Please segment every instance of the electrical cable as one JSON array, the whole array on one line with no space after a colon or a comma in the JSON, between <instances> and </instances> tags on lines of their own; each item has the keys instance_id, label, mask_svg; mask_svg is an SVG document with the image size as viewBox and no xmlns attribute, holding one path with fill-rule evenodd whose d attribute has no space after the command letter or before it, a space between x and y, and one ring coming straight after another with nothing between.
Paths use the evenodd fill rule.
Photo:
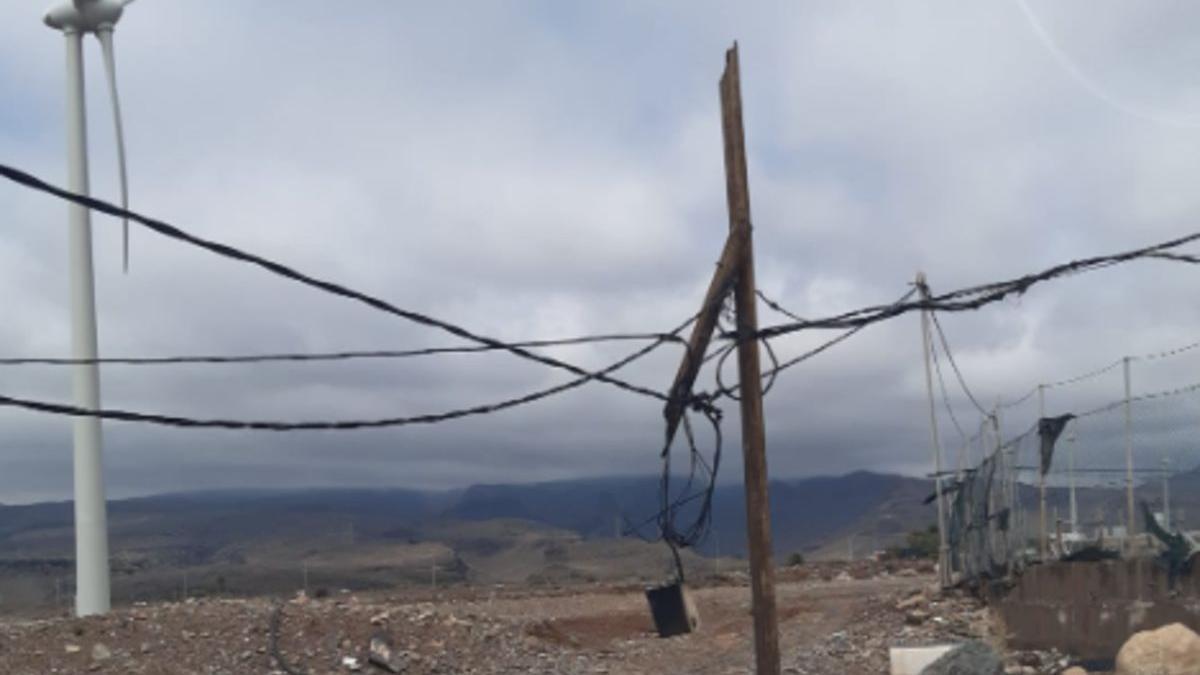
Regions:
<instances>
[{"instance_id":1,"label":"electrical cable","mask_svg":"<svg viewBox=\"0 0 1200 675\"><path fill-rule=\"evenodd\" d=\"M200 237L169 224L85 195L77 194L50 184L30 174L0 163L0 176L21 185L118 218L126 218L170 239L187 243L226 258L258 267L279 276L333 295L356 301L378 310L420 325L439 329L457 337L508 352L524 359L582 376L590 375L585 369L549 356L540 355L493 338L474 333L463 327L416 311L401 308L385 300L330 281L311 276L283 264L229 245ZM645 389L597 372L592 378L635 393L658 396L658 392L650 393Z\"/></svg>"},{"instance_id":2,"label":"electrical cable","mask_svg":"<svg viewBox=\"0 0 1200 675\"><path fill-rule=\"evenodd\" d=\"M43 365L63 366L88 364L113 365L235 364L252 363L334 361L365 359L396 359L446 354L476 353L503 350L503 346L470 345L466 346L438 347L404 350L377 350L295 353L275 353L228 355L189 355L150 357L107 357L84 359L49 357L26 357L0 358L0 366ZM673 342L684 342L680 336L660 333L628 333L597 335L558 339L534 340L506 343L507 345L525 348L535 348L625 341L662 340Z\"/></svg>"},{"instance_id":3,"label":"electrical cable","mask_svg":"<svg viewBox=\"0 0 1200 675\"><path fill-rule=\"evenodd\" d=\"M570 390L615 371L648 354L667 341L661 338L601 370L564 383L503 401L436 413L402 417L356 420L323 420L295 422L222 419L203 419L117 409L87 409L76 406L0 395L0 407L15 407L39 412L82 417L96 417L110 420L147 423L182 428L213 428L233 430L287 431L346 430L405 426L419 424L433 424L469 416L488 414L530 403ZM676 335L695 320L689 319L669 334ZM658 392L651 392L654 397L665 400L666 396Z\"/></svg>"},{"instance_id":4,"label":"electrical cable","mask_svg":"<svg viewBox=\"0 0 1200 675\"><path fill-rule=\"evenodd\" d=\"M942 401L950 419L965 446L968 442L968 437L964 429L959 422L951 404L940 363L936 346L931 340L927 347L929 351L936 375L942 397Z\"/></svg>"},{"instance_id":5,"label":"electrical cable","mask_svg":"<svg viewBox=\"0 0 1200 675\"><path fill-rule=\"evenodd\" d=\"M778 363L761 375L764 381L774 379L779 373L802 363L845 341L871 324L864 324L850 329L835 337L782 363ZM706 395L710 400L722 396L729 396L730 392L735 391L740 385L736 383L728 386L719 386L715 392ZM915 293L917 289L910 289L893 304L903 303ZM736 341L728 344L720 355L722 358L738 346Z\"/></svg>"},{"instance_id":6,"label":"electrical cable","mask_svg":"<svg viewBox=\"0 0 1200 675\"><path fill-rule=\"evenodd\" d=\"M1002 300L1011 295L1022 295L1035 285L1058 278L1092 271L1140 259L1166 259L1200 265L1200 257L1188 256L1163 257L1163 252L1200 240L1200 231L1151 245L1118 253L1085 258L1055 265L1037 272L1006 280L968 287L913 301L889 305L877 305L865 307L821 318L771 326L759 330L759 336L773 337L803 330L848 328L875 323L914 311L925 310L952 312L972 311Z\"/></svg>"},{"instance_id":7,"label":"electrical cable","mask_svg":"<svg viewBox=\"0 0 1200 675\"><path fill-rule=\"evenodd\" d=\"M756 289L756 295L771 309L795 321L804 321L803 318L781 306L779 303L771 299L764 294L761 289Z\"/></svg>"},{"instance_id":8,"label":"electrical cable","mask_svg":"<svg viewBox=\"0 0 1200 675\"><path fill-rule=\"evenodd\" d=\"M945 334L935 312L930 312L930 317L935 328L944 352L949 362L961 388L970 402L975 406L980 415L986 418L991 414L981 405L968 386L963 375L954 358Z\"/></svg>"}]
</instances>

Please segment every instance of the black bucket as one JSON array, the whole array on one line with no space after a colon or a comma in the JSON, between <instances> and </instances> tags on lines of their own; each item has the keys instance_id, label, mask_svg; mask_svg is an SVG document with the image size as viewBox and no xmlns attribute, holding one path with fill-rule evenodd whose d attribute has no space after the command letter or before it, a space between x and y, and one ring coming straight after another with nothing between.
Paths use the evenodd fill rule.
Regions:
<instances>
[{"instance_id":1,"label":"black bucket","mask_svg":"<svg viewBox=\"0 0 1200 675\"><path fill-rule=\"evenodd\" d=\"M645 592L656 628L660 637L665 638L692 632L698 628L699 618L694 605L686 588L680 581L657 587L647 588Z\"/></svg>"}]
</instances>

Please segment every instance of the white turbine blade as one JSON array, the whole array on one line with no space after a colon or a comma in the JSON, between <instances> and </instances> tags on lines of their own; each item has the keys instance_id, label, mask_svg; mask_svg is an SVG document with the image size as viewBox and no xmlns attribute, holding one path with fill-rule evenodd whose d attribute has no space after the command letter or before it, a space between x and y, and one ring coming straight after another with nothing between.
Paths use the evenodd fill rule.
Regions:
<instances>
[{"instance_id":1,"label":"white turbine blade","mask_svg":"<svg viewBox=\"0 0 1200 675\"><path fill-rule=\"evenodd\" d=\"M97 36L102 46L103 55L112 106L119 167L119 173L121 196L121 205L123 209L128 209L128 192L126 162L122 120L116 81L115 64L112 29L96 31ZM128 273L129 261L129 235L128 218L123 218L123 238L122 242L123 270Z\"/></svg>"}]
</instances>

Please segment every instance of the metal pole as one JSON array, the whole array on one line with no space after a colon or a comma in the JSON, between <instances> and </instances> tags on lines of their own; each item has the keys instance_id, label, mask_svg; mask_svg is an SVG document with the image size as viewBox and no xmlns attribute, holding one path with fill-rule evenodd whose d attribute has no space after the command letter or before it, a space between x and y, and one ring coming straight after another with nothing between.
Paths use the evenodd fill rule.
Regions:
<instances>
[{"instance_id":1,"label":"metal pole","mask_svg":"<svg viewBox=\"0 0 1200 675\"><path fill-rule=\"evenodd\" d=\"M938 561L940 582L944 588L950 586L950 575L948 567L948 549L946 533L944 499L942 491L942 464L939 437L936 419L936 408L933 387L930 354L932 344L930 335L928 310L921 310L922 348L929 406L930 426L934 471L935 496L939 537L939 554ZM919 271L916 277L916 285L924 299L928 299L929 295L925 275Z\"/></svg>"},{"instance_id":2,"label":"metal pole","mask_svg":"<svg viewBox=\"0 0 1200 675\"><path fill-rule=\"evenodd\" d=\"M714 551L713 568L714 576L720 576L720 555L719 536L717 530L714 528L712 532L714 540Z\"/></svg>"},{"instance_id":3,"label":"metal pole","mask_svg":"<svg viewBox=\"0 0 1200 675\"><path fill-rule=\"evenodd\" d=\"M1021 517L1017 507L1016 498L1016 475L1014 454L1016 449L1011 446L1005 453L1001 425L1000 411L1004 408L1002 400L998 396L990 416L983 423L991 422L995 441L995 450L998 458L1003 457L1005 462L1005 469L1002 475L1005 503L1009 510L1009 526L1005 541L1007 558L1011 559L1019 549L1014 547L1014 541L1020 539L1016 536L1020 531Z\"/></svg>"},{"instance_id":4,"label":"metal pole","mask_svg":"<svg viewBox=\"0 0 1200 675\"><path fill-rule=\"evenodd\" d=\"M1014 511L1012 506L1011 489L1011 473L1006 463L1005 454L1003 450L1003 440L1001 436L999 418L999 405L997 405L990 417L993 427L995 441L994 460L996 467L996 471L1000 476L1000 487L1002 502L1009 510L1009 525L1008 532L1003 534L1000 539L1004 544L1004 558L1008 563L1012 557L1011 535L1014 525Z\"/></svg>"},{"instance_id":5,"label":"metal pole","mask_svg":"<svg viewBox=\"0 0 1200 675\"><path fill-rule=\"evenodd\" d=\"M1128 552L1132 553L1133 549L1135 529L1135 513L1133 479L1133 451L1132 430L1130 357L1123 357L1124 390L1124 406L1126 449L1126 484L1127 502L1126 506L1127 524L1126 543Z\"/></svg>"},{"instance_id":6,"label":"metal pole","mask_svg":"<svg viewBox=\"0 0 1200 675\"><path fill-rule=\"evenodd\" d=\"M1039 463L1039 510L1040 514L1039 545L1040 559L1044 561L1048 556L1048 542L1046 496L1045 472L1041 470ZM1039 411L1039 420L1045 417L1045 385L1039 384L1037 388Z\"/></svg>"},{"instance_id":7,"label":"metal pole","mask_svg":"<svg viewBox=\"0 0 1200 675\"><path fill-rule=\"evenodd\" d=\"M106 504L102 470L102 443L100 419L95 417L77 417L74 421L74 499L76 558L76 613L80 616L105 613L110 609L110 592ZM69 269L72 318L72 355L78 360L95 360L98 354L91 234L90 210L72 202L68 207L69 225ZM86 146L86 122L82 46L82 33L66 28L67 101L68 191L88 195L89 187ZM82 409L100 408L99 367L93 362L75 365L73 379L73 402Z\"/></svg>"},{"instance_id":8,"label":"metal pole","mask_svg":"<svg viewBox=\"0 0 1200 675\"><path fill-rule=\"evenodd\" d=\"M1072 534L1078 534L1078 519L1076 489L1076 474L1075 453L1076 435L1073 429L1067 437L1068 445L1069 475L1070 512L1071 530Z\"/></svg>"},{"instance_id":9,"label":"metal pole","mask_svg":"<svg viewBox=\"0 0 1200 675\"><path fill-rule=\"evenodd\" d=\"M1162 485L1163 499L1163 528L1169 531L1171 526L1170 507L1169 482L1169 458L1165 455L1162 460L1163 470L1163 481Z\"/></svg>"}]
</instances>

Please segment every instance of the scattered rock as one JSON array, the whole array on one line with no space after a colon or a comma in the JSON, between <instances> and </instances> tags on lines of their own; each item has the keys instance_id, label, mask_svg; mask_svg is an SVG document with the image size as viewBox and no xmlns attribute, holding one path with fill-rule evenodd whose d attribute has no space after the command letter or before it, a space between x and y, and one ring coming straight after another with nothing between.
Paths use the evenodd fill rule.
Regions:
<instances>
[{"instance_id":1,"label":"scattered rock","mask_svg":"<svg viewBox=\"0 0 1200 675\"><path fill-rule=\"evenodd\" d=\"M899 611L904 611L924 606L926 604L926 600L923 594L917 593L896 603L896 609Z\"/></svg>"},{"instance_id":2,"label":"scattered rock","mask_svg":"<svg viewBox=\"0 0 1200 675\"><path fill-rule=\"evenodd\" d=\"M111 658L112 654L111 650L106 645L98 642L93 645L91 653L93 660L100 662Z\"/></svg>"},{"instance_id":3,"label":"scattered rock","mask_svg":"<svg viewBox=\"0 0 1200 675\"><path fill-rule=\"evenodd\" d=\"M386 635L377 634L370 639L368 662L392 673L401 673L405 667L403 655L395 649L390 639Z\"/></svg>"},{"instance_id":4,"label":"scattered rock","mask_svg":"<svg viewBox=\"0 0 1200 675\"><path fill-rule=\"evenodd\" d=\"M522 673L534 675L656 672L669 662L680 672L728 675L753 662L752 646L745 638L751 622L745 574L734 580L699 588L696 593L723 619L707 632L683 640L661 640L655 635L641 595L644 583L581 588L441 589L433 602L427 589L390 589L284 606L277 632L277 647L296 672L388 675ZM275 604L268 598L226 598L116 608L106 617L0 620L0 673L88 674L93 667L103 674L200 673L217 674L286 672L271 656L271 619ZM833 577L845 567L829 565L802 581L790 581L781 596L781 644L788 645L781 671L795 675L888 672L889 647L955 643L980 636L969 632L982 606L977 598L955 590L921 601L927 579L842 582L821 586L819 571L827 568ZM528 626L549 621L560 631L530 636ZM905 624L908 611L921 610L929 616L919 625ZM112 652L107 659L92 656L97 641ZM896 604L915 597L908 609L898 611ZM823 614L836 607L836 619ZM1059 672L1043 667L1038 675ZM76 646L64 655L65 644Z\"/></svg>"},{"instance_id":5,"label":"scattered rock","mask_svg":"<svg viewBox=\"0 0 1200 675\"><path fill-rule=\"evenodd\" d=\"M1116 675L1195 675L1200 659L1200 636L1182 624L1175 623L1153 630L1138 632L1128 639L1117 654Z\"/></svg>"},{"instance_id":6,"label":"scattered rock","mask_svg":"<svg viewBox=\"0 0 1200 675\"><path fill-rule=\"evenodd\" d=\"M991 647L981 641L971 641L962 644L950 651L928 666L922 671L921 675L1003 675L1004 669L1000 658Z\"/></svg>"},{"instance_id":7,"label":"scattered rock","mask_svg":"<svg viewBox=\"0 0 1200 675\"><path fill-rule=\"evenodd\" d=\"M913 609L905 614L905 622L909 625L915 626L923 624L930 618L930 614L926 611L919 609Z\"/></svg>"}]
</instances>

